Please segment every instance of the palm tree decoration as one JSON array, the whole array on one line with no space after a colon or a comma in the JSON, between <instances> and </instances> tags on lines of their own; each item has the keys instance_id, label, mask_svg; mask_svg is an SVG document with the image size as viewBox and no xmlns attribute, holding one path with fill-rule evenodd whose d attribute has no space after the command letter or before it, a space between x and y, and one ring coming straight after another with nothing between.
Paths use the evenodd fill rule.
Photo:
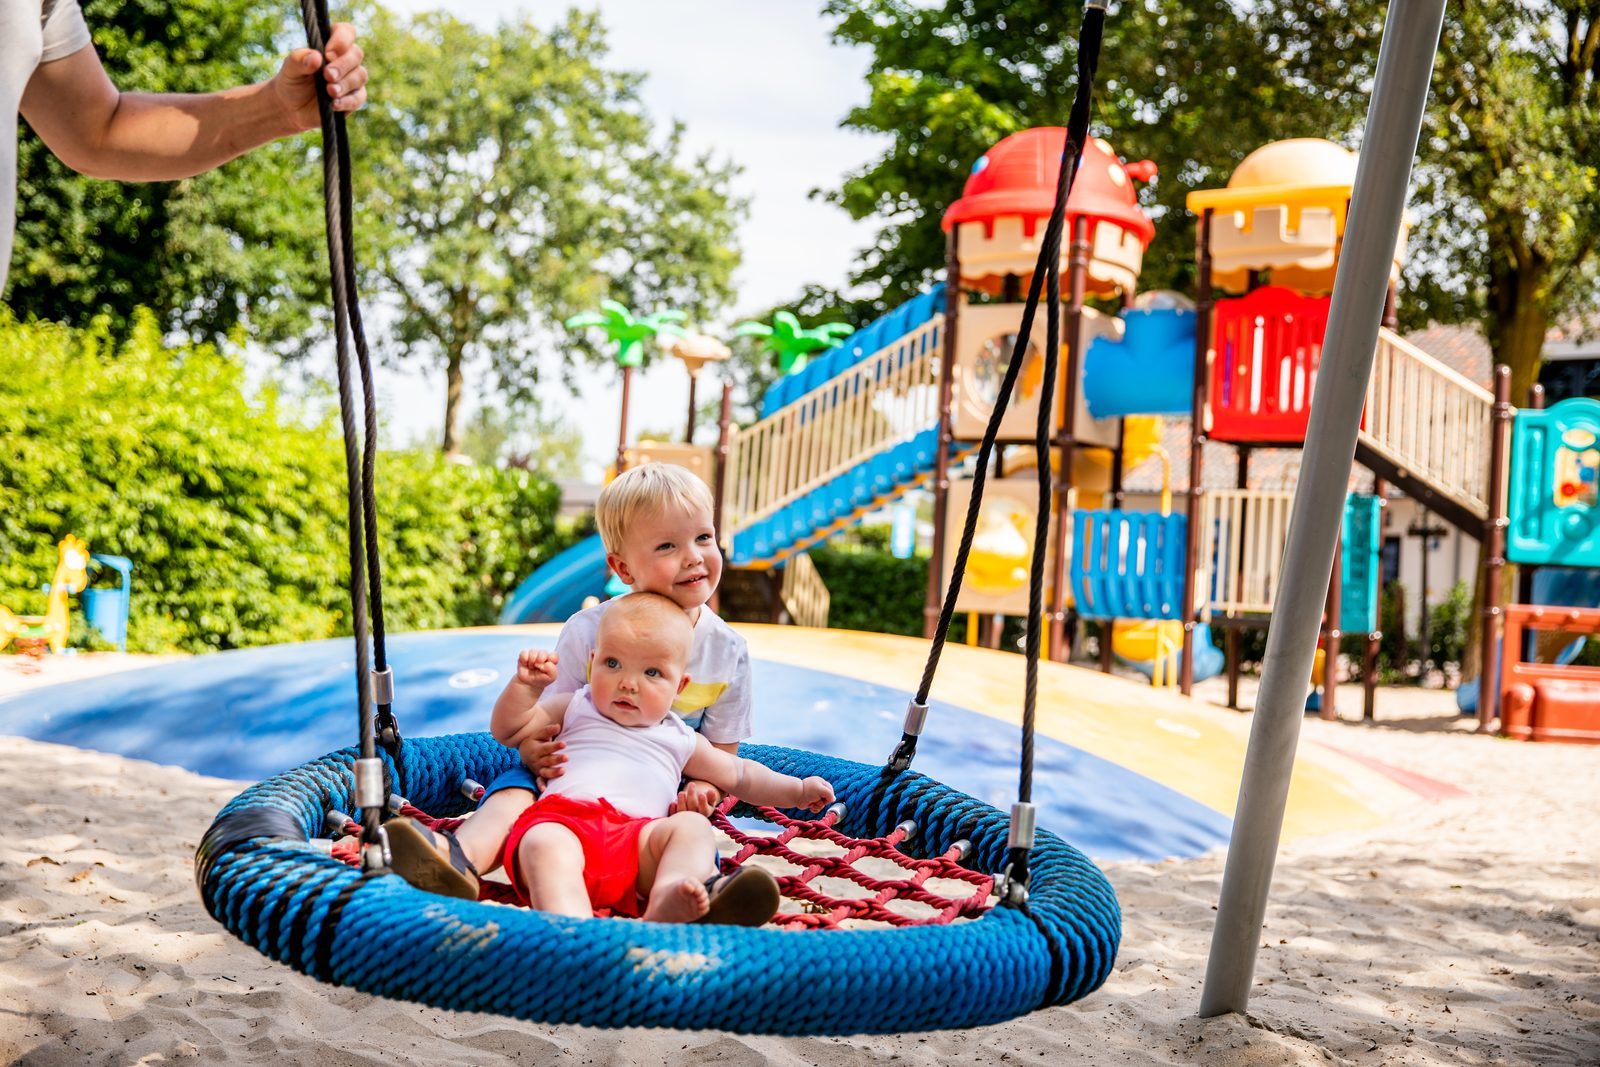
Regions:
<instances>
[{"instance_id":1,"label":"palm tree decoration","mask_svg":"<svg viewBox=\"0 0 1600 1067\"><path fill-rule=\"evenodd\" d=\"M591 327L603 327L608 340L619 345L616 360L619 367L628 368L640 366L643 356L643 341L661 334L681 336L686 332L677 324L686 320L687 314L680 310L664 310L636 318L626 306L610 299L602 301L600 310L582 312L565 320L564 326L573 330Z\"/></svg>"},{"instance_id":2,"label":"palm tree decoration","mask_svg":"<svg viewBox=\"0 0 1600 1067\"><path fill-rule=\"evenodd\" d=\"M810 355L816 352L839 346L844 338L854 332L853 327L843 323L828 323L812 328L802 328L797 318L789 311L777 311L770 325L753 321L740 322L734 333L741 336L755 336L764 338L761 350L775 352L778 356L780 374L788 374L804 367Z\"/></svg>"},{"instance_id":3,"label":"palm tree decoration","mask_svg":"<svg viewBox=\"0 0 1600 1067\"><path fill-rule=\"evenodd\" d=\"M582 312L567 319L564 324L570 330L599 327L605 331L608 340L618 344L616 362L622 371L621 406L616 470L619 474L626 466L627 428L630 386L633 369L642 363L644 340L661 335L682 336L686 331L678 324L688 317L684 311L673 309L660 311L636 318L625 305L610 299L602 301L600 310Z\"/></svg>"}]
</instances>

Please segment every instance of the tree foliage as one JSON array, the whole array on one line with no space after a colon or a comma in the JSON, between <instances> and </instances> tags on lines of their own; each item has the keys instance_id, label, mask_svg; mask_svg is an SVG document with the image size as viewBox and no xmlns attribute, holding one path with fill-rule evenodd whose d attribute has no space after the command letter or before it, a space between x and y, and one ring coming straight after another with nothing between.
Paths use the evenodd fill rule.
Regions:
<instances>
[{"instance_id":1,"label":"tree foliage","mask_svg":"<svg viewBox=\"0 0 1600 1067\"><path fill-rule=\"evenodd\" d=\"M382 240L370 244L377 294L395 307L391 357L429 360L444 370L447 383L446 452L459 447L456 420L469 368L481 361L511 398L530 393L559 363L554 354L570 349L595 362L602 358L590 340L559 334L560 321L607 296L634 308L673 305L702 318L728 298L737 257L732 237L742 207L728 191L732 168L708 158L685 158L680 127L656 131L637 99L639 76L605 68L606 43L596 15L575 13L546 33L524 18L484 32L442 13L422 14L409 23L379 12L368 36L385 70L406 72L385 81L356 137L358 194L366 214L384 220Z\"/></svg>"},{"instance_id":2,"label":"tree foliage","mask_svg":"<svg viewBox=\"0 0 1600 1067\"><path fill-rule=\"evenodd\" d=\"M269 388L247 393L240 362L208 346L165 349L152 314L135 313L127 340L117 342L104 318L89 330L16 324L0 311L0 349L8 353L8 373L0 378L0 602L21 613L43 609L39 585L53 572L57 541L69 531L87 540L92 551L122 554L134 561L129 647L199 651L348 634L343 453L332 416L308 417ZM383 453L379 465L379 528L383 546L385 619L391 631L492 623L505 596L527 572L565 543L555 530L558 490L531 472L456 465L430 452Z\"/></svg>"},{"instance_id":3,"label":"tree foliage","mask_svg":"<svg viewBox=\"0 0 1600 1067\"><path fill-rule=\"evenodd\" d=\"M1600 8L1584 0L1514 3L1509 0L1472 0L1447 18L1435 71L1414 200L1421 222L1413 242L1420 247L1407 272L1408 294L1416 308L1411 318L1478 321L1497 359L1512 368L1513 401L1519 403L1537 376L1547 330L1589 315L1600 297L1600 42Z\"/></svg>"},{"instance_id":4,"label":"tree foliage","mask_svg":"<svg viewBox=\"0 0 1600 1067\"><path fill-rule=\"evenodd\" d=\"M319 171L308 161L306 139L297 138L264 147L208 174L177 182L134 184L92 180L67 170L23 124L19 137L18 230L6 299L17 316L81 324L104 315L114 333L127 334L137 307L153 308L163 326L197 340L220 341L246 319L253 339L264 345L294 344L311 326L304 304L319 293L327 273L317 256L320 238ZM129 91L194 92L222 89L270 77L289 46L285 9L238 0L86 0L82 5L98 51L115 85Z\"/></svg>"}]
</instances>

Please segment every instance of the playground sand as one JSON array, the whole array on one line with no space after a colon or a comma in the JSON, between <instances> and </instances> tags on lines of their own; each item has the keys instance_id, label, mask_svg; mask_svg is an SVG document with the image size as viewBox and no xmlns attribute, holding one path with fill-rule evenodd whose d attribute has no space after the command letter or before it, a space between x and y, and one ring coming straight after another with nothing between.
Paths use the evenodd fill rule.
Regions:
<instances>
[{"instance_id":1,"label":"playground sand","mask_svg":"<svg viewBox=\"0 0 1600 1067\"><path fill-rule=\"evenodd\" d=\"M1221 877L1222 858L1106 866L1124 907L1125 936L1115 971L1105 987L1076 1005L969 1032L844 1039L783 1039L710 1033L595 1030L544 1026L385 1001L312 982L235 941L206 915L194 890L192 856L201 833L239 784L94 752L0 737L0 801L10 821L0 848L0 1061L42 1065L163 1062L337 1064L929 1064L1575 1064L1600 1062L1600 844L1592 810L1600 791L1600 748L1518 744L1472 736L1449 714L1430 718L1425 711L1378 728L1307 721L1302 740L1462 787L1419 798L1376 832L1301 840L1281 852L1258 960L1251 1017L1195 1018ZM21 688L13 671L0 669L0 694ZM51 681L95 667L88 661L75 668L53 667ZM1386 692L1385 710L1405 699Z\"/></svg>"}]
</instances>

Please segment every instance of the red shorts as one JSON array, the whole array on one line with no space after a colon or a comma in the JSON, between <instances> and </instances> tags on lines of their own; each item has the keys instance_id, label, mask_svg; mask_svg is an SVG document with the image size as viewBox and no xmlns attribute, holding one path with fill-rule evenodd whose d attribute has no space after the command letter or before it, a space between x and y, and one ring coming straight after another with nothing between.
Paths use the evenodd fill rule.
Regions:
<instances>
[{"instance_id":1,"label":"red shorts","mask_svg":"<svg viewBox=\"0 0 1600 1067\"><path fill-rule=\"evenodd\" d=\"M643 828L654 819L627 816L605 800L583 801L559 795L545 795L522 813L508 835L503 855L504 869L520 904L530 905L530 898L517 868L517 852L523 837L532 826L552 822L569 828L580 840L584 859L584 882L593 909L632 918L642 915L637 886L639 871L639 838Z\"/></svg>"}]
</instances>

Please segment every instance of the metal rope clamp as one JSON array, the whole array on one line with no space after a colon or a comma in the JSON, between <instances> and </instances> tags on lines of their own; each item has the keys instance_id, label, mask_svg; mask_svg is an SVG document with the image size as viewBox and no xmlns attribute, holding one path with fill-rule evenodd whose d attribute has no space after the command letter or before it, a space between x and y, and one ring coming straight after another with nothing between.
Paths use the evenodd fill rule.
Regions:
<instances>
[{"instance_id":1,"label":"metal rope clamp","mask_svg":"<svg viewBox=\"0 0 1600 1067\"><path fill-rule=\"evenodd\" d=\"M386 809L389 796L385 788L383 760L376 758L362 758L355 761L354 770L356 806L363 812L376 809L380 811ZM391 854L385 829L380 825L378 829L378 837L376 842L363 842L361 849L364 870L369 872L389 869Z\"/></svg>"},{"instance_id":2,"label":"metal rope clamp","mask_svg":"<svg viewBox=\"0 0 1600 1067\"><path fill-rule=\"evenodd\" d=\"M918 703L914 698L909 701L903 727L903 736L887 764L887 768L891 773L900 774L909 768L914 757L916 739L922 733L928 714L928 704Z\"/></svg>"},{"instance_id":3,"label":"metal rope clamp","mask_svg":"<svg viewBox=\"0 0 1600 1067\"><path fill-rule=\"evenodd\" d=\"M391 668L386 667L381 670L369 670L369 688L372 702L377 707L388 708L393 704L395 691L393 672ZM394 747L401 739L398 724L391 711L385 716L389 721L379 731L377 740L387 747Z\"/></svg>"},{"instance_id":4,"label":"metal rope clamp","mask_svg":"<svg viewBox=\"0 0 1600 1067\"><path fill-rule=\"evenodd\" d=\"M1007 847L1009 852L1028 852L1034 844L1036 825L1036 811L1032 803L1018 802L1012 805ZM1021 876L1014 876L1015 861L1008 863L995 881L995 891L1002 905L1016 907L1026 904L1028 897L1028 882L1031 874L1025 871Z\"/></svg>"}]
</instances>

